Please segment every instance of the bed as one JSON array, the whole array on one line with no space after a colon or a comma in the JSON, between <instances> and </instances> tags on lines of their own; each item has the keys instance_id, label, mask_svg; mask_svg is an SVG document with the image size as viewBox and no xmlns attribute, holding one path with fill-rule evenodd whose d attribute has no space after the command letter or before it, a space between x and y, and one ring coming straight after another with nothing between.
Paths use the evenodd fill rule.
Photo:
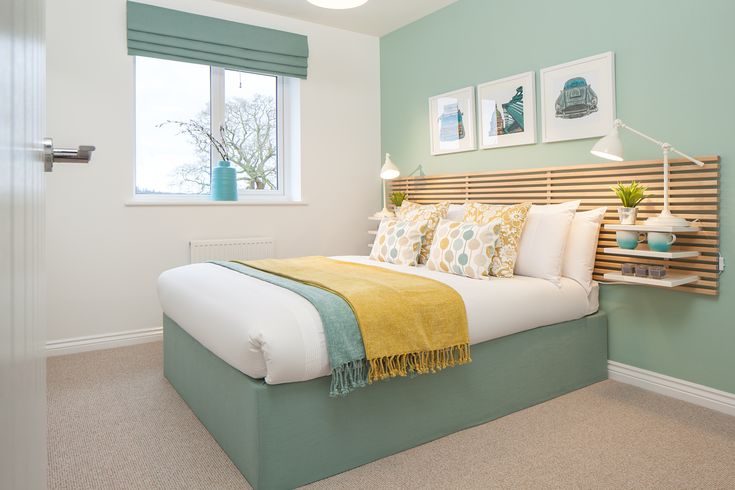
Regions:
<instances>
[{"instance_id":1,"label":"bed","mask_svg":"<svg viewBox=\"0 0 735 490\"><path fill-rule=\"evenodd\" d=\"M329 364L321 319L312 305L295 293L214 264L194 264L166 271L159 279L159 294L164 313L164 368L166 376L254 488L290 488L314 481L451 433L496 418L607 378L607 325L605 313L599 312L597 285L589 292L573 280L563 278L559 287L542 279L521 276L480 281L415 267L369 262L367 257L349 256L337 260L369 264L439 280L459 292L466 306L473 363L429 375L379 382L339 399L329 398Z\"/></svg>"}]
</instances>

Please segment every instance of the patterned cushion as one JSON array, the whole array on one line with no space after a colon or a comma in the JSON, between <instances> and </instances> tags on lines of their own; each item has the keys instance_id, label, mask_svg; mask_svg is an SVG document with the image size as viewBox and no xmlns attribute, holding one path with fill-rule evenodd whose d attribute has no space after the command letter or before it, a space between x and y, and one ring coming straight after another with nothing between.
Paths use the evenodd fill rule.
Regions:
<instances>
[{"instance_id":1,"label":"patterned cushion","mask_svg":"<svg viewBox=\"0 0 735 490\"><path fill-rule=\"evenodd\" d=\"M446 217L450 202L444 201L435 204L423 205L404 200L402 204L396 211L397 218L401 220L420 222L428 221L428 226L424 242L421 248L419 263L426 263L433 240L435 230L440 220Z\"/></svg>"},{"instance_id":2,"label":"patterned cushion","mask_svg":"<svg viewBox=\"0 0 735 490\"><path fill-rule=\"evenodd\" d=\"M420 222L402 221L394 219L384 219L380 225L369 258L378 261L402 265L415 266L428 225L426 221Z\"/></svg>"},{"instance_id":3,"label":"patterned cushion","mask_svg":"<svg viewBox=\"0 0 735 490\"><path fill-rule=\"evenodd\" d=\"M531 204L527 202L509 206L491 205L473 202L469 202L464 217L464 221L479 224L486 224L498 218L502 220L499 238L495 253L492 259L490 274L499 277L512 277L518 253L518 249L522 232Z\"/></svg>"},{"instance_id":4,"label":"patterned cushion","mask_svg":"<svg viewBox=\"0 0 735 490\"><path fill-rule=\"evenodd\" d=\"M499 236L502 222L500 217L487 224L479 225L471 223L441 220L436 230L434 244L432 245L427 266L428 270L436 270L464 276L476 279L487 279Z\"/></svg>"}]
</instances>

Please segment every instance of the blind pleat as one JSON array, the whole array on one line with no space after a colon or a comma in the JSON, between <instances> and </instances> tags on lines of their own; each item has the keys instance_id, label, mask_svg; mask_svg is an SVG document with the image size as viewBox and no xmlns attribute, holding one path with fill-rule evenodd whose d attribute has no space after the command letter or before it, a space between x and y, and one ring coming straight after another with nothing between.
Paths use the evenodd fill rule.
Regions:
<instances>
[{"instance_id":1,"label":"blind pleat","mask_svg":"<svg viewBox=\"0 0 735 490\"><path fill-rule=\"evenodd\" d=\"M177 11L128 1L128 54L217 66L233 69L302 78L306 78L308 63L308 44L306 36Z\"/></svg>"}]
</instances>

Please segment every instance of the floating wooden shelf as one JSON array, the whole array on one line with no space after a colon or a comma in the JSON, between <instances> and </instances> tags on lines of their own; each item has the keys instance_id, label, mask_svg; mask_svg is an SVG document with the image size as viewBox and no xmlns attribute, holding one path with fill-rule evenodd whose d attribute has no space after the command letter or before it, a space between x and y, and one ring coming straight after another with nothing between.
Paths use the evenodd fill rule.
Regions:
<instances>
[{"instance_id":1,"label":"floating wooden shelf","mask_svg":"<svg viewBox=\"0 0 735 490\"><path fill-rule=\"evenodd\" d=\"M694 226L688 226L684 227L674 226L661 226L639 225L604 224L604 228L609 230L616 231L628 231L651 232L676 233L697 233L701 228Z\"/></svg>"},{"instance_id":2,"label":"floating wooden shelf","mask_svg":"<svg viewBox=\"0 0 735 490\"><path fill-rule=\"evenodd\" d=\"M665 278L661 279L655 279L647 277L640 277L623 275L620 273L614 273L605 273L603 277L607 280L625 283L639 284L671 288L695 282L699 280L699 276L681 273L669 272Z\"/></svg>"},{"instance_id":3,"label":"floating wooden shelf","mask_svg":"<svg viewBox=\"0 0 735 490\"><path fill-rule=\"evenodd\" d=\"M617 248L604 248L604 253L609 254L629 256L646 257L666 259L677 259L698 257L701 253L697 251L676 251L664 252L652 251L646 248L627 249Z\"/></svg>"}]
</instances>

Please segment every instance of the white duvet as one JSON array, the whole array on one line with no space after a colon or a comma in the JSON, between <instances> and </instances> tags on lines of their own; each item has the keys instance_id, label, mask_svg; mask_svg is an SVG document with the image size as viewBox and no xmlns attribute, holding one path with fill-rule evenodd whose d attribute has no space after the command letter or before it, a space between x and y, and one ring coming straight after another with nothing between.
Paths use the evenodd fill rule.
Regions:
<instances>
[{"instance_id":1,"label":"white duvet","mask_svg":"<svg viewBox=\"0 0 735 490\"><path fill-rule=\"evenodd\" d=\"M302 381L329 375L330 369L323 328L317 311L307 300L288 290L214 264L200 263L180 267L166 271L159 277L158 288L163 312L213 353L235 368L253 378L263 378L270 384ZM475 344L537 327L580 318L598 310L598 291L596 283L589 295L574 279L562 278L560 287L542 279L519 276L509 279L476 280L417 267L399 266L371 261L362 256L334 257L339 260L368 264L436 279L455 289L462 297L466 306L470 341Z\"/></svg>"}]
</instances>

